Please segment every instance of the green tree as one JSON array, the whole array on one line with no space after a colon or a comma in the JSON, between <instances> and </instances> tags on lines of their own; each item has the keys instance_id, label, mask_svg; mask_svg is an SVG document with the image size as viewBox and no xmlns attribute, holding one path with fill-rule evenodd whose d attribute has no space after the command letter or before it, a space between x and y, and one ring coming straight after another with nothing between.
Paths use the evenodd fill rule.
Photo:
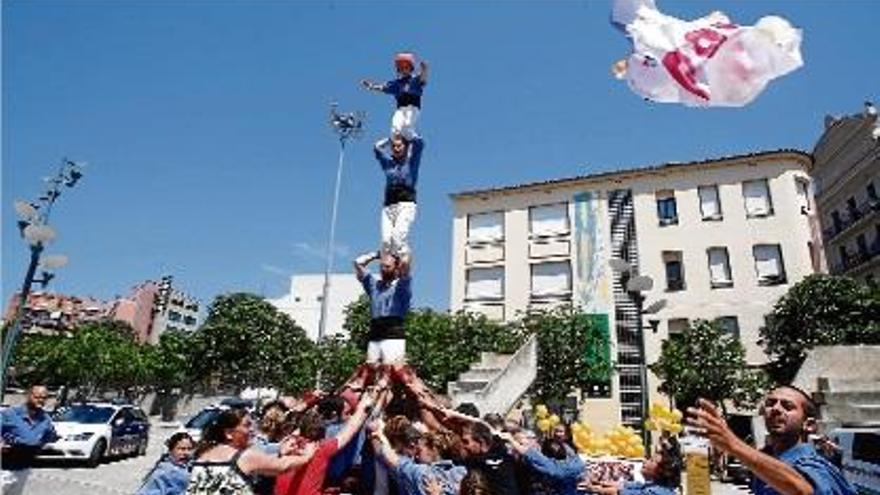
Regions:
<instances>
[{"instance_id":1,"label":"green tree","mask_svg":"<svg viewBox=\"0 0 880 495\"><path fill-rule=\"evenodd\" d=\"M461 312L453 314L422 308L409 312L406 322L407 359L422 380L435 390L444 391L447 382L455 379L479 358L480 352L514 352L524 340L519 328L508 328L501 324L491 321L484 316ZM349 333L352 348L361 351L361 361L366 351L370 320L369 301L365 296L346 307L344 329Z\"/></svg>"},{"instance_id":2,"label":"green tree","mask_svg":"<svg viewBox=\"0 0 880 495\"><path fill-rule=\"evenodd\" d=\"M192 383L193 373L193 368L192 364L197 357L194 351L193 341L196 339L190 334L180 331L167 331L162 334L158 343L153 346L145 345L140 347L146 361L150 385L161 391L177 388L185 388Z\"/></svg>"},{"instance_id":3,"label":"green tree","mask_svg":"<svg viewBox=\"0 0 880 495\"><path fill-rule=\"evenodd\" d=\"M749 406L759 399L767 381L763 371L749 368L745 358L745 351L741 343L717 323L699 320L680 335L664 341L659 359L648 368L662 380L659 390L674 398L678 409L693 405L700 396L721 403L730 398L737 405Z\"/></svg>"},{"instance_id":4,"label":"green tree","mask_svg":"<svg viewBox=\"0 0 880 495\"><path fill-rule=\"evenodd\" d=\"M575 388L583 388L596 384L607 384L610 380L612 368L610 353L610 344L607 317L584 313L569 305L558 307L546 312L535 312L527 314L509 326L513 334L526 335L536 335L538 340L538 366L537 377L530 390L535 397L543 401L560 401Z\"/></svg>"},{"instance_id":5,"label":"green tree","mask_svg":"<svg viewBox=\"0 0 880 495\"><path fill-rule=\"evenodd\" d=\"M358 365L364 361L365 351L361 349L351 340L340 336L328 336L318 343L319 366L321 375L321 388L325 390L336 390L353 374Z\"/></svg>"},{"instance_id":6,"label":"green tree","mask_svg":"<svg viewBox=\"0 0 880 495\"><path fill-rule=\"evenodd\" d=\"M209 314L203 326L196 332L194 347L197 353L195 376L203 378L219 377L224 384L240 389L247 387L279 387L288 393L299 393L313 385L317 371L318 354L315 344L307 338L304 331L288 316L257 295L245 293L233 293L217 297L209 309Z\"/></svg>"},{"instance_id":7,"label":"green tree","mask_svg":"<svg viewBox=\"0 0 880 495\"><path fill-rule=\"evenodd\" d=\"M766 317L766 325L760 329L760 343L773 360L769 369L774 379L786 384L793 379L810 349L816 346L835 345L880 344L880 287L862 284L848 277L824 275L811 275L789 289L785 295L778 300L773 309Z\"/></svg>"}]
</instances>

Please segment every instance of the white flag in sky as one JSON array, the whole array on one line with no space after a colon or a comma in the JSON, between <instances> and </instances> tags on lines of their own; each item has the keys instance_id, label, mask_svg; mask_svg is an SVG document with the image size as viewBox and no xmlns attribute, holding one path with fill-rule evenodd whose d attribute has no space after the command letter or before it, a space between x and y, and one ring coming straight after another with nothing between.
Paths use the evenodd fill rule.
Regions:
<instances>
[{"instance_id":1,"label":"white flag in sky","mask_svg":"<svg viewBox=\"0 0 880 495\"><path fill-rule=\"evenodd\" d=\"M763 17L753 26L737 26L724 14L717 11L693 21L686 21L664 14L657 10L653 0L614 0L612 21L627 33L633 44L633 54L614 65L613 70L617 78L626 79L632 91L649 100L668 103L682 103L689 106L743 106L755 99L772 79L785 75L803 65L800 52L801 32L784 19L776 16Z\"/></svg>"}]
</instances>

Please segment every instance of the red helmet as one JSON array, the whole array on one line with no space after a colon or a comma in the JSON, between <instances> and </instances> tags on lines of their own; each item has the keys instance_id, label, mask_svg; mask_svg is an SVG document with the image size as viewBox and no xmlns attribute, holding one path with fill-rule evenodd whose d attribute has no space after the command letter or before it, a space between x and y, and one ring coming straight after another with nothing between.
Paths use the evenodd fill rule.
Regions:
<instances>
[{"instance_id":1,"label":"red helmet","mask_svg":"<svg viewBox=\"0 0 880 495\"><path fill-rule=\"evenodd\" d=\"M408 65L410 69L414 69L415 65L415 55L410 52L401 52L396 54L394 59L395 67L399 69L407 65Z\"/></svg>"}]
</instances>

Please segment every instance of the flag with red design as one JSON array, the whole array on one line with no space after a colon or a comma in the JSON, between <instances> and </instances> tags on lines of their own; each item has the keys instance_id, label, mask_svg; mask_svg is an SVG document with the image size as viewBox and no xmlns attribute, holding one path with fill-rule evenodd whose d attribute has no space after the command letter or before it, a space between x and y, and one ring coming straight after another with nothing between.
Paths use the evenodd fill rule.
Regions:
<instances>
[{"instance_id":1,"label":"flag with red design","mask_svg":"<svg viewBox=\"0 0 880 495\"><path fill-rule=\"evenodd\" d=\"M753 26L736 25L724 14L717 11L696 20L686 21L661 13L656 7L653 0L614 0L612 22L627 33L633 44L633 52L629 57L614 64L612 70L616 77L626 80L633 91L648 100L667 103L682 103L689 106L744 106L756 98L771 80L782 76L800 67L803 63L800 52L801 30L795 28L784 18L776 16L763 17Z\"/></svg>"}]
</instances>

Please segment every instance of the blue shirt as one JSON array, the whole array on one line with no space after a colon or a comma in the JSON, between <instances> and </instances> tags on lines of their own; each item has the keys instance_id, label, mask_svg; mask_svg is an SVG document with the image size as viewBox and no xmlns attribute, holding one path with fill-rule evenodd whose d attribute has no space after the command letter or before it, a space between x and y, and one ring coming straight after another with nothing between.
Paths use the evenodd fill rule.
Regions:
<instances>
[{"instance_id":1,"label":"blue shirt","mask_svg":"<svg viewBox=\"0 0 880 495\"><path fill-rule=\"evenodd\" d=\"M548 481L553 495L578 495L577 484L585 469L585 465L578 455L570 455L562 460L551 459L542 453L536 448L532 448L525 453L524 458L529 466L540 474Z\"/></svg>"},{"instance_id":2,"label":"blue shirt","mask_svg":"<svg viewBox=\"0 0 880 495\"><path fill-rule=\"evenodd\" d=\"M813 487L815 495L856 495L856 490L843 476L841 471L816 451L813 445L808 443L801 443L776 456L779 460L792 467L802 475ZM754 477L752 484L752 489L755 495L778 495L778 492L758 477Z\"/></svg>"},{"instance_id":3,"label":"blue shirt","mask_svg":"<svg viewBox=\"0 0 880 495\"><path fill-rule=\"evenodd\" d=\"M2 413L2 424L1 428L3 441L7 444L13 446L40 447L45 444L55 441L59 438L49 415L44 410L39 409L34 418L29 417L27 406L21 405L6 409Z\"/></svg>"},{"instance_id":4,"label":"blue shirt","mask_svg":"<svg viewBox=\"0 0 880 495\"><path fill-rule=\"evenodd\" d=\"M337 451L332 458L327 469L327 479L332 485L342 481L342 477L357 463L359 455L362 449L366 439L366 434L363 427L355 437L343 448ZM345 422L337 422L326 425L325 438L335 437L338 432L344 427Z\"/></svg>"},{"instance_id":5,"label":"blue shirt","mask_svg":"<svg viewBox=\"0 0 880 495\"><path fill-rule=\"evenodd\" d=\"M441 460L431 464L421 464L406 456L401 456L399 464L393 471L402 495L427 495L425 484L429 477L437 478L443 486L442 494L447 495L458 495L461 481L467 473L467 469L462 466L457 466L447 460Z\"/></svg>"},{"instance_id":6,"label":"blue shirt","mask_svg":"<svg viewBox=\"0 0 880 495\"><path fill-rule=\"evenodd\" d=\"M646 482L642 483L638 482L626 482L623 486L619 494L620 495L677 495L676 490L672 488L650 482Z\"/></svg>"},{"instance_id":7,"label":"blue shirt","mask_svg":"<svg viewBox=\"0 0 880 495\"><path fill-rule=\"evenodd\" d=\"M169 459L165 459L158 463L139 490L136 495L183 495L186 491L190 475L189 471L186 466L175 463Z\"/></svg>"},{"instance_id":8,"label":"blue shirt","mask_svg":"<svg viewBox=\"0 0 880 495\"><path fill-rule=\"evenodd\" d=\"M417 136L411 140L407 154L403 161L398 162L382 147L378 146L374 147L375 156L381 167L386 177L385 198L385 206L405 201L415 202L416 196L415 191L424 143L423 139Z\"/></svg>"},{"instance_id":9,"label":"blue shirt","mask_svg":"<svg viewBox=\"0 0 880 495\"><path fill-rule=\"evenodd\" d=\"M380 278L368 272L362 280L362 285L370 300L371 316L374 319L392 316L402 318L409 312L412 295L411 286L411 277L405 276L386 282Z\"/></svg>"},{"instance_id":10,"label":"blue shirt","mask_svg":"<svg viewBox=\"0 0 880 495\"><path fill-rule=\"evenodd\" d=\"M424 84L419 76L412 75L385 82L382 88L382 92L395 96L398 107L410 105L420 108L421 104L421 97L423 92Z\"/></svg>"}]
</instances>

